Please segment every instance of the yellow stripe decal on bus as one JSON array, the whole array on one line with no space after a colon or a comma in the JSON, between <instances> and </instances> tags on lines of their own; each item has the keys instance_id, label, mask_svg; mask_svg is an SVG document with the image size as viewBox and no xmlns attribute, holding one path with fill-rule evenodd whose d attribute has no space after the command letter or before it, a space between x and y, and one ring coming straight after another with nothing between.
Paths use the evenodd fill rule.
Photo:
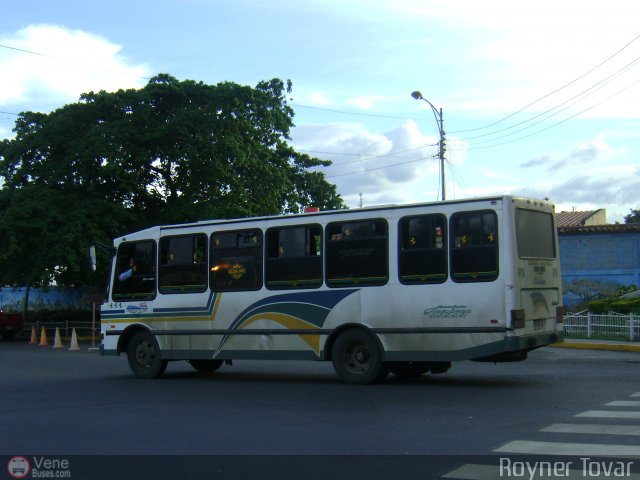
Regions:
<instances>
[{"instance_id":1,"label":"yellow stripe decal on bus","mask_svg":"<svg viewBox=\"0 0 640 480\"><path fill-rule=\"evenodd\" d=\"M264 312L250 317L245 320L239 328L244 330L248 326L260 320L269 320L277 323L288 329L318 329L318 327L297 317L281 313L273 312ZM312 349L318 356L320 353L320 335L307 335L301 334L300 336Z\"/></svg>"}]
</instances>

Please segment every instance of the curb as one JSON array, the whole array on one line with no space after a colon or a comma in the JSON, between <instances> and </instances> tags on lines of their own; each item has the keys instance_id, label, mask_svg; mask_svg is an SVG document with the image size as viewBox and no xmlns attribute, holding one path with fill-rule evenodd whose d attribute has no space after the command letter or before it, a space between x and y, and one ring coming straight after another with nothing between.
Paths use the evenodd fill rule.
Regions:
<instances>
[{"instance_id":1,"label":"curb","mask_svg":"<svg viewBox=\"0 0 640 480\"><path fill-rule=\"evenodd\" d=\"M600 350L624 352L640 352L640 345L613 344L603 343L575 342L561 342L548 345L548 346L558 348L576 349L593 350Z\"/></svg>"}]
</instances>

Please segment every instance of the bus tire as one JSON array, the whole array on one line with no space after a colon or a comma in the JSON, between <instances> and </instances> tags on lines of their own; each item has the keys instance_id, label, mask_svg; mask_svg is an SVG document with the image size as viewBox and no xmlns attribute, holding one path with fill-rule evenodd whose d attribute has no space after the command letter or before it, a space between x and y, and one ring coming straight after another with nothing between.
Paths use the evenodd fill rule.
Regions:
<instances>
[{"instance_id":1,"label":"bus tire","mask_svg":"<svg viewBox=\"0 0 640 480\"><path fill-rule=\"evenodd\" d=\"M133 335L128 344L127 351L128 362L132 371L136 377L145 378L157 378L163 374L167 366L168 361L161 358L159 345L154 335L146 331L139 331Z\"/></svg>"},{"instance_id":2,"label":"bus tire","mask_svg":"<svg viewBox=\"0 0 640 480\"><path fill-rule=\"evenodd\" d=\"M394 362L389 364L389 368L392 374L400 378L406 379L415 377L420 376L430 371L431 367L431 364L427 362L415 362L410 361L406 362Z\"/></svg>"},{"instance_id":3,"label":"bus tire","mask_svg":"<svg viewBox=\"0 0 640 480\"><path fill-rule=\"evenodd\" d=\"M346 383L357 384L369 384L382 379L388 374L388 367L384 364L382 348L374 337L362 329L355 328L347 330L339 335L332 347L331 354L334 368L340 379Z\"/></svg>"},{"instance_id":4,"label":"bus tire","mask_svg":"<svg viewBox=\"0 0 640 480\"><path fill-rule=\"evenodd\" d=\"M214 371L218 369L223 364L223 360L210 360L196 359L192 359L187 362L197 371L201 373L209 373Z\"/></svg>"}]
</instances>

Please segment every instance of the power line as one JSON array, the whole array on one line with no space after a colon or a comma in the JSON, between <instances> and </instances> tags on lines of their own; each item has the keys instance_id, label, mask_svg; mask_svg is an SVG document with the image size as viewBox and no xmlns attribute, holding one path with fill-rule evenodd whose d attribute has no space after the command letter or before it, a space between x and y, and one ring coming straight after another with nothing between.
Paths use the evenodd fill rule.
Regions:
<instances>
[{"instance_id":1,"label":"power line","mask_svg":"<svg viewBox=\"0 0 640 480\"><path fill-rule=\"evenodd\" d=\"M450 131L449 134L461 133L486 129L499 124L532 106L579 81L599 68L611 60L622 52L640 38L640 34L598 64L569 82L561 86L499 120L487 125L470 129ZM298 104L291 104L292 106L347 115L369 117L404 119L406 116L375 114L348 111ZM474 137L470 137L464 140L489 136L520 125L556 109L565 104L565 102L557 106L533 117L508 127L492 132ZM635 60L622 69L623 70L631 65L636 63L638 59ZM615 76L620 70L611 76ZM415 147L419 149L424 147Z\"/></svg>"},{"instance_id":2,"label":"power line","mask_svg":"<svg viewBox=\"0 0 640 480\"><path fill-rule=\"evenodd\" d=\"M292 103L289 105L299 108L303 108L340 114L344 115L348 115L366 117L385 118L398 119L402 119L406 120L408 116L391 115L383 114L379 114L359 112L346 111L342 110L325 108L321 107L313 106Z\"/></svg>"},{"instance_id":3,"label":"power line","mask_svg":"<svg viewBox=\"0 0 640 480\"><path fill-rule=\"evenodd\" d=\"M485 129L497 125L521 112L530 107L554 94L575 83L588 75L612 59L640 38L640 34L639 34L617 51L601 62L583 74L571 81L549 93L546 94L516 111L499 120L498 121L484 126L471 129L461 130L449 132L450 133L461 133Z\"/></svg>"},{"instance_id":4,"label":"power line","mask_svg":"<svg viewBox=\"0 0 640 480\"><path fill-rule=\"evenodd\" d=\"M151 80L151 77L140 76L134 74L111 69L91 64L84 62L42 53L11 46L9 45L0 44L0 48L2 48L16 51L29 54L53 59L83 66L118 74L147 80Z\"/></svg>"},{"instance_id":5,"label":"power line","mask_svg":"<svg viewBox=\"0 0 640 480\"><path fill-rule=\"evenodd\" d=\"M400 162L395 164L383 166L357 171L349 172L338 174L330 175L326 175L326 178L334 178L351 175L372 172L370 171L375 171L393 167L402 166L412 163L418 162L426 159L431 157L423 157L405 162ZM430 158L435 158L434 156Z\"/></svg>"},{"instance_id":6,"label":"power line","mask_svg":"<svg viewBox=\"0 0 640 480\"><path fill-rule=\"evenodd\" d=\"M522 121L496 131L471 137L461 138L462 142L494 135L501 132L505 131L530 122L540 117L547 115L546 117L523 128L497 138L481 141L475 143L484 143L489 142L515 134L532 127L547 119L552 117L564 111L587 98L614 80L622 74L634 67L640 62L640 57L638 57L607 77L563 102L547 110ZM568 104L568 106L562 109L558 110L561 107ZM550 115L546 114L556 111Z\"/></svg>"},{"instance_id":7,"label":"power line","mask_svg":"<svg viewBox=\"0 0 640 480\"><path fill-rule=\"evenodd\" d=\"M321 151L306 149L299 149L300 152L312 153L316 154L327 155L356 156L360 157L385 158L412 151L428 147L436 146L439 144L425 144L421 146L409 148L386 154L368 154L358 153L336 152Z\"/></svg>"},{"instance_id":8,"label":"power line","mask_svg":"<svg viewBox=\"0 0 640 480\"><path fill-rule=\"evenodd\" d=\"M624 88L602 100L560 121L541 129L523 136L504 142L490 145L480 146L473 146L462 149L449 146L449 151L455 151L481 149L492 148L515 142L538 134L562 124L597 107L628 90L640 82L639 79ZM356 171L333 175L327 175L327 178L333 178L357 174L366 173L387 168L406 165L427 159L428 157L423 157L416 159L394 164ZM598 85L597 84L572 98L583 96L583 97L567 106L567 107L529 126L512 133L489 141L494 141L522 131L564 111L579 101L585 98L584 94ZM618 74L627 69L640 60L640 57L616 73ZM598 83L609 82L611 77L608 77L606 82L604 80ZM453 168L451 163L447 161L451 169ZM590 92L585 95L588 96L595 92ZM600 85L599 89L605 85ZM565 102L559 106L566 104ZM342 165L348 164L344 162ZM431 158L437 157L435 155Z\"/></svg>"},{"instance_id":9,"label":"power line","mask_svg":"<svg viewBox=\"0 0 640 480\"><path fill-rule=\"evenodd\" d=\"M530 122L540 117L544 118L523 128L497 138L478 143L492 142L519 133L536 125L562 112L591 95L608 83L637 64L640 60L638 57L617 71L571 98L549 109L530 118L496 131L461 139L461 142L494 135ZM546 94L516 111L497 121L482 127L448 132L450 134L461 133L486 129L501 123L545 99L574 84L599 68L614 58L640 38L640 34L601 62L573 80ZM387 118L407 118L401 116L360 113L296 104L292 104L294 106L348 115ZM559 122L527 135L519 137L510 141L482 147L471 147L467 149L480 148L489 148L514 142L542 132L559 125L603 103L603 101L579 113ZM374 157L376 155L364 155L355 153L325 152L315 152L324 154L341 155L364 156ZM421 145L404 151L417 150L431 145ZM568 104L569 106L550 115L546 115ZM627 89L607 98L612 98ZM463 150L461 149L449 148L452 150ZM389 155L380 155L381 158Z\"/></svg>"},{"instance_id":10,"label":"power line","mask_svg":"<svg viewBox=\"0 0 640 480\"><path fill-rule=\"evenodd\" d=\"M450 148L449 150L457 151L462 150L469 150L491 148L508 144L527 138L555 127L564 123L597 107L622 93L640 82L640 80L637 80L614 94L589 107L547 127L509 141L491 145L476 147L472 146L465 149L460 149Z\"/></svg>"}]
</instances>

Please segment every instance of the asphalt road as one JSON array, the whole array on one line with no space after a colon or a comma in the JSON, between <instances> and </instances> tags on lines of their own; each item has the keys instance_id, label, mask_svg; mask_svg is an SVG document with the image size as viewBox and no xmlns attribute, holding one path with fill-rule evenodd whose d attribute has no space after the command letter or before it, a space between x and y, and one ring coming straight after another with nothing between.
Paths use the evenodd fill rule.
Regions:
<instances>
[{"instance_id":1,"label":"asphalt road","mask_svg":"<svg viewBox=\"0 0 640 480\"><path fill-rule=\"evenodd\" d=\"M125 357L102 357L83 348L78 352L28 345L22 342L0 342L0 455L42 455L64 457L83 455L172 455L266 455L389 456L392 462L404 457L406 466L421 456L475 456L503 454L528 454L526 448L574 444L613 445L613 449L638 449L638 434L620 435L546 431L550 426L576 423L593 424L593 420L579 416L585 412L603 411L610 402L631 401L621 411L633 410L634 394L640 391L640 353L545 348L532 352L526 362L499 364L458 362L445 374L402 380L392 377L379 384L364 386L340 384L330 363L237 361L212 374L198 374L184 362L171 363L162 379L142 380L132 376ZM640 428L640 411L637 420L620 417L596 422ZM440 475L446 473L448 466L438 467ZM221 468L216 478L244 478L223 476Z\"/></svg>"}]
</instances>

